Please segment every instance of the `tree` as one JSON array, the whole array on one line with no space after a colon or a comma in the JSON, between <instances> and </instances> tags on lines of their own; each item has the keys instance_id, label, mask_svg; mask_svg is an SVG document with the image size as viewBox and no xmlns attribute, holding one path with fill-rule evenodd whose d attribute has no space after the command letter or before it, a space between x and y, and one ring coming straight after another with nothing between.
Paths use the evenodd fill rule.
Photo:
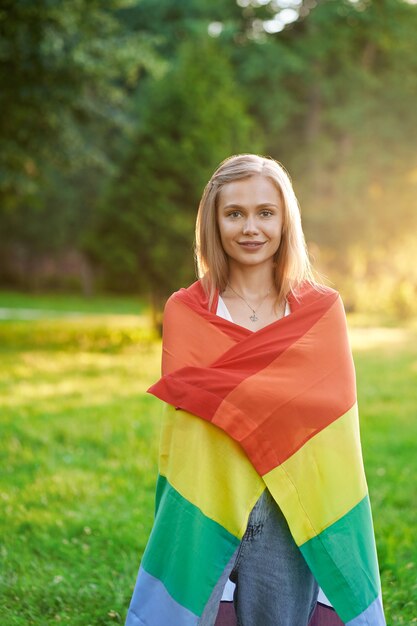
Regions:
<instances>
[{"instance_id":1,"label":"tree","mask_svg":"<svg viewBox=\"0 0 417 626\"><path fill-rule=\"evenodd\" d=\"M112 127L127 121L123 116L126 87L136 83L140 69L155 70L158 62L149 36L124 30L116 12L119 7L126 5L126 0L114 0L104 3L87 0L81 0L77 3L51 2L44 0L32 3L21 0L3 1L0 13L1 46L0 51L0 133L2 140L0 163L0 211L9 212L27 202L39 203L39 195L46 181L46 168L55 168L70 172L75 162L103 164L106 160L87 129L89 123L96 124L98 120Z\"/></svg>"},{"instance_id":2,"label":"tree","mask_svg":"<svg viewBox=\"0 0 417 626\"><path fill-rule=\"evenodd\" d=\"M105 265L111 284L118 284L120 288L140 288L153 294L155 300L162 299L174 289L190 281L193 275L192 251L193 231L198 203L205 184L214 169L220 161L235 152L261 149L260 134L246 113L244 95L235 82L226 52L206 35L197 41L190 40L182 44L169 72L159 79L148 80L140 101L140 129L118 174L112 181L103 204L90 250Z\"/></svg>"},{"instance_id":3,"label":"tree","mask_svg":"<svg viewBox=\"0 0 417 626\"><path fill-rule=\"evenodd\" d=\"M134 32L125 27L119 16L120 8L129 5L130 1L114 0L105 4L83 0L73 4L43 0L33 3L17 0L3 3L0 12L1 45L0 50L0 103L2 114L0 121L2 148L0 155L0 263L2 280L16 280L17 274L12 261L18 255L27 270L19 280L21 285L36 286L36 266L44 256L54 257L70 250L80 251L82 240L88 230L104 180L113 174L121 138L132 131L133 121L129 114L130 98L145 70L149 74L158 74L165 64L155 50L155 39L145 32ZM84 285L87 292L92 285Z\"/></svg>"},{"instance_id":4,"label":"tree","mask_svg":"<svg viewBox=\"0 0 417 626\"><path fill-rule=\"evenodd\" d=\"M366 287L372 288L372 293L386 291L394 303L398 283L406 284L402 292L410 294L407 306L402 303L397 308L417 310L417 275L411 263L405 270L402 251L406 245L410 252L413 247L408 233L417 232L417 196L415 192L417 110L415 106L417 62L417 7L401 0L340 1L324 0L318 3L303 2L298 19L278 33L260 36L250 44L236 48L233 56L237 75L249 96L249 111L265 128L267 140L266 151L284 163L292 175L302 209L304 228L313 248L319 249L322 267L349 296L349 304L364 309ZM378 306L386 308L387 298L378 299ZM279 15L278 2L265 5L273 7ZM355 282L364 285L363 289L355 289Z\"/></svg>"}]
</instances>

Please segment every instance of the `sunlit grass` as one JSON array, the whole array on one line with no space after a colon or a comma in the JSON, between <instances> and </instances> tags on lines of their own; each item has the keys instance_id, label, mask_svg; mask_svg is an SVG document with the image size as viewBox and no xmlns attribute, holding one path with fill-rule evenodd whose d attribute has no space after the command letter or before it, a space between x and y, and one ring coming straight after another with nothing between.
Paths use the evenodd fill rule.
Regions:
<instances>
[{"instance_id":1,"label":"sunlit grass","mask_svg":"<svg viewBox=\"0 0 417 626\"><path fill-rule=\"evenodd\" d=\"M386 328L382 327L364 328L356 328L354 327L350 329L350 338L352 347L356 352L363 351L368 351L374 348L385 350L391 346L395 349L402 347L406 347L408 343L414 341L416 334L414 330L409 328Z\"/></svg>"},{"instance_id":2,"label":"sunlit grass","mask_svg":"<svg viewBox=\"0 0 417 626\"><path fill-rule=\"evenodd\" d=\"M417 333L411 330L378 328L365 332L352 331L358 386L358 394L365 464L372 503L387 620L387 624L411 624L417 622L417 536L415 520L415 512L417 508L417 465L415 461L415 443L417 439L417 406L416 399L417 377Z\"/></svg>"},{"instance_id":3,"label":"sunlit grass","mask_svg":"<svg viewBox=\"0 0 417 626\"><path fill-rule=\"evenodd\" d=\"M77 321L73 319L1 322L0 327L1 374L0 383L1 426L0 523L1 546L0 603L1 623L10 626L61 624L89 626L123 623L140 560L152 523L160 409L158 401L144 391L158 378L160 367L160 343L153 333L147 316L111 315L87 316ZM350 335L355 354L363 447L374 517L388 624L411 624L417 617L417 549L414 514L417 507L415 449L417 430L415 394L417 374L417 335L413 329L371 328L353 327Z\"/></svg>"},{"instance_id":4,"label":"sunlit grass","mask_svg":"<svg viewBox=\"0 0 417 626\"><path fill-rule=\"evenodd\" d=\"M150 348L146 352L127 350L122 354L109 355L97 353L93 354L81 353L76 356L56 350L53 355L43 352L22 353L20 362L16 365L11 355L3 360L4 364L10 363L10 369L0 389L5 386L7 390L9 384L14 378L13 394L6 393L2 399L2 407L23 407L32 404L35 399L38 406L49 411L60 402L60 408L83 407L90 407L121 398L141 394L151 383L151 372L155 371L158 359ZM132 372L136 372L136 377L132 377Z\"/></svg>"},{"instance_id":5,"label":"sunlit grass","mask_svg":"<svg viewBox=\"0 0 417 626\"><path fill-rule=\"evenodd\" d=\"M0 325L2 373L0 385L1 424L2 428L0 489L1 581L0 614L5 625L64 623L78 625L120 623L129 601L139 561L152 521L159 426L159 408L154 398L144 392L155 379L160 366L160 348L148 320L124 316L97 318L89 316L78 323L73 320L21 322L6 322Z\"/></svg>"}]
</instances>

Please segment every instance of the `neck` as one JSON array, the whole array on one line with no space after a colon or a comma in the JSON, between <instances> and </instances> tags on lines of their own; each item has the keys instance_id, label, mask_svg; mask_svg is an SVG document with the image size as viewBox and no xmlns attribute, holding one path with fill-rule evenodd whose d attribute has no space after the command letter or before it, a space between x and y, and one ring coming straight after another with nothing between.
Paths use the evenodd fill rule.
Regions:
<instances>
[{"instance_id":1,"label":"neck","mask_svg":"<svg viewBox=\"0 0 417 626\"><path fill-rule=\"evenodd\" d=\"M272 294L275 291L273 275L273 269L272 265L251 266L235 266L231 262L229 265L229 277L228 284L230 285L244 297L261 297L270 289Z\"/></svg>"}]
</instances>

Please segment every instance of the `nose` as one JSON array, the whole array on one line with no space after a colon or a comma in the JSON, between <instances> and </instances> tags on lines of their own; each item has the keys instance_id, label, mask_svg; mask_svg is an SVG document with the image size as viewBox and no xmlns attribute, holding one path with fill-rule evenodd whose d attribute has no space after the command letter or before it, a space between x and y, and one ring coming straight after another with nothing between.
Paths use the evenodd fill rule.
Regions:
<instances>
[{"instance_id":1,"label":"nose","mask_svg":"<svg viewBox=\"0 0 417 626\"><path fill-rule=\"evenodd\" d=\"M258 231L258 227L257 227L255 218L252 216L248 215L245 220L243 227L243 234L247 235L248 234L256 234Z\"/></svg>"}]
</instances>

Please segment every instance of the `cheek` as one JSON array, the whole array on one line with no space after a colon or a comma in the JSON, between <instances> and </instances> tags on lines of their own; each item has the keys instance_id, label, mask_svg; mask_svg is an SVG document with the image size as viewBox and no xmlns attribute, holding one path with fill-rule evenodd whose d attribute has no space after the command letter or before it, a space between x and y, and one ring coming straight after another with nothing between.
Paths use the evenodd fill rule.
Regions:
<instances>
[{"instance_id":1,"label":"cheek","mask_svg":"<svg viewBox=\"0 0 417 626\"><path fill-rule=\"evenodd\" d=\"M272 233L274 237L281 237L282 231L282 222L280 221L278 222L273 223L275 224L271 224L270 229L271 235Z\"/></svg>"},{"instance_id":2,"label":"cheek","mask_svg":"<svg viewBox=\"0 0 417 626\"><path fill-rule=\"evenodd\" d=\"M219 223L219 230L221 238L227 238L233 235L236 230L236 229L232 223L220 220Z\"/></svg>"},{"instance_id":3,"label":"cheek","mask_svg":"<svg viewBox=\"0 0 417 626\"><path fill-rule=\"evenodd\" d=\"M281 229L282 231L280 224L269 224L263 228L264 233L271 239L279 239L281 236Z\"/></svg>"}]
</instances>

